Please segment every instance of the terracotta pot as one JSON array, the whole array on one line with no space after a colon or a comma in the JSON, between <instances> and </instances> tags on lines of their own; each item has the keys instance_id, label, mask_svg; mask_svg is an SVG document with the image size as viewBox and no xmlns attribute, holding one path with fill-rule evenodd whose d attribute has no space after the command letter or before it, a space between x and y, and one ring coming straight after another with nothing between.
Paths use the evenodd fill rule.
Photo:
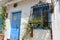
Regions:
<instances>
[{"instance_id":1,"label":"terracotta pot","mask_svg":"<svg viewBox=\"0 0 60 40\"><path fill-rule=\"evenodd\" d=\"M0 34L0 40L4 40L4 34Z\"/></svg>"}]
</instances>

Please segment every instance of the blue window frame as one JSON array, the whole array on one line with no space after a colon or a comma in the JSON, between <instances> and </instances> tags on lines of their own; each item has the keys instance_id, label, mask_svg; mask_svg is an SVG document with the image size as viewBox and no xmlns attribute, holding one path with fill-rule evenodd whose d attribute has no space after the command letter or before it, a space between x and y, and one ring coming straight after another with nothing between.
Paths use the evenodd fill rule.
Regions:
<instances>
[{"instance_id":1,"label":"blue window frame","mask_svg":"<svg viewBox=\"0 0 60 40\"><path fill-rule=\"evenodd\" d=\"M50 9L49 4L48 5L42 6L38 6L33 8L33 18L38 18L42 21L35 27L33 28L36 29L50 29L51 19Z\"/></svg>"}]
</instances>

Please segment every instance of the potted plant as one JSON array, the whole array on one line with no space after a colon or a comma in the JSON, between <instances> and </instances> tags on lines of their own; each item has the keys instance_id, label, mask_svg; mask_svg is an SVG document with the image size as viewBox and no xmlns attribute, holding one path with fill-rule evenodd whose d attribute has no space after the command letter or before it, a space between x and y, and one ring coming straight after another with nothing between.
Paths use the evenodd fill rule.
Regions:
<instances>
[{"instance_id":1,"label":"potted plant","mask_svg":"<svg viewBox=\"0 0 60 40\"><path fill-rule=\"evenodd\" d=\"M1 23L0 25L3 25L1 26L0 27L1 27L2 30L0 34L0 39L4 40L2 39L4 39L4 33L6 25L5 22L5 14L4 13L6 12L4 7L2 7L0 17L1 20L2 18Z\"/></svg>"}]
</instances>

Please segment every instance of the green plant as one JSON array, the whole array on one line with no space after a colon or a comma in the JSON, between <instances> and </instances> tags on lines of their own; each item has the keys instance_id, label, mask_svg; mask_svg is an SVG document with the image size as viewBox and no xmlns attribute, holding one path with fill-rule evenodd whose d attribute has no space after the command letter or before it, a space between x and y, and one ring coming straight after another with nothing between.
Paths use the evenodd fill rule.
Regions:
<instances>
[{"instance_id":1,"label":"green plant","mask_svg":"<svg viewBox=\"0 0 60 40\"><path fill-rule=\"evenodd\" d=\"M33 27L33 28L38 25L39 22L40 24L41 20L40 18L29 18L29 19L28 23L25 23L26 29L25 35L24 35L22 39L24 39L29 33L30 35L30 28Z\"/></svg>"},{"instance_id":2,"label":"green plant","mask_svg":"<svg viewBox=\"0 0 60 40\"><path fill-rule=\"evenodd\" d=\"M5 17L4 12L5 14L5 8L3 6L2 8L0 16L0 19L2 19L1 23L2 25L2 33L5 29L6 25L5 21Z\"/></svg>"},{"instance_id":3,"label":"green plant","mask_svg":"<svg viewBox=\"0 0 60 40\"><path fill-rule=\"evenodd\" d=\"M2 24L2 28L4 31L6 26L5 19L5 13L4 15L5 11L5 9L6 8L2 7L2 17L3 21Z\"/></svg>"}]
</instances>

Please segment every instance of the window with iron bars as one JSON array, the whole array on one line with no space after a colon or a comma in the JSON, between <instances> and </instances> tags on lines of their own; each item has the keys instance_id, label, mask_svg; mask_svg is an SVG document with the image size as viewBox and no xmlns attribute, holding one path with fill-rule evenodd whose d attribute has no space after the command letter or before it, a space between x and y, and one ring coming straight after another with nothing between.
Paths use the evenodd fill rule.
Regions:
<instances>
[{"instance_id":1,"label":"window with iron bars","mask_svg":"<svg viewBox=\"0 0 60 40\"><path fill-rule=\"evenodd\" d=\"M42 5L33 7L33 11L32 16L33 19L38 21L39 20L41 21L37 23L36 21L34 24L38 24L33 28L36 29L50 29L51 27L51 16L50 9L50 5L48 4L46 5Z\"/></svg>"}]
</instances>

